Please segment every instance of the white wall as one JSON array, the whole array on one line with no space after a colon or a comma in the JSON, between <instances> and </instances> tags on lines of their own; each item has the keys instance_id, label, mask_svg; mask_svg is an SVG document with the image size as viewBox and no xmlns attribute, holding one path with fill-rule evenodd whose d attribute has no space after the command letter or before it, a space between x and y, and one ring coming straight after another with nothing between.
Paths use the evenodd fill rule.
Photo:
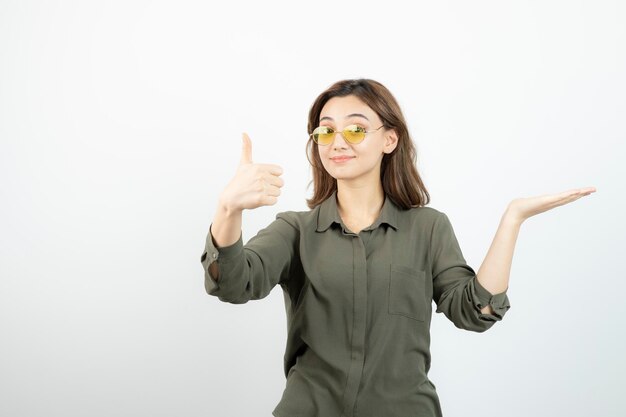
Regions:
<instances>
[{"instance_id":1,"label":"white wall","mask_svg":"<svg viewBox=\"0 0 626 417\"><path fill-rule=\"evenodd\" d=\"M446 417L506 414L510 417L534 415L618 416L624 405L623 388L626 384L624 316L625 275L620 263L626 246L624 182L626 150L626 6L620 1L513 1L383 2L231 2L219 5L203 1L1 1L0 11L0 416L269 416L284 389L282 362L287 324L279 286L266 299L241 305L223 303L205 293L200 257L219 193L235 172L241 147L241 131L253 138L253 161L281 164L285 182L279 204L244 212L244 243L283 210L305 210L311 176L305 154L307 112L314 98L334 81L362 76L383 82L400 101L419 152L419 168L433 197L430 205L450 215L468 263L479 269L505 206L513 198L595 185L597 193L528 220L522 227L513 261L509 294L512 306L504 320L484 334L459 331L441 314L433 316L431 380L436 384Z\"/></svg>"}]
</instances>

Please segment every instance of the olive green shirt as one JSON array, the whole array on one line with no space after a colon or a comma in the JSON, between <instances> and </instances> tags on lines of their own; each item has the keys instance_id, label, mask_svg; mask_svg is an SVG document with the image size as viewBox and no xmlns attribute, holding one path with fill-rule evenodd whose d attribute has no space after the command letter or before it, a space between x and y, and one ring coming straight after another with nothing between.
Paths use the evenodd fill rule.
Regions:
<instances>
[{"instance_id":1,"label":"olive green shirt","mask_svg":"<svg viewBox=\"0 0 626 417\"><path fill-rule=\"evenodd\" d=\"M243 245L242 237L232 245L216 248L209 229L201 261L204 268L206 292L225 302L238 304L263 298L278 284L283 290L288 325L284 364L286 385L281 399L271 414L277 417L373 417L443 416L436 389L427 376L431 363L429 334L433 299L437 306L436 313L443 313L457 328L478 332L486 331L502 318L511 305L505 292L493 295L477 282L475 271L466 263L447 215L429 206L402 210L387 196L376 222L356 234L345 226L338 212L335 190L331 197L310 211L289 211L277 213L275 220ZM218 261L219 275L217 283L209 274L208 267L213 261ZM480 308L492 304L494 314L482 314Z\"/></svg>"}]
</instances>

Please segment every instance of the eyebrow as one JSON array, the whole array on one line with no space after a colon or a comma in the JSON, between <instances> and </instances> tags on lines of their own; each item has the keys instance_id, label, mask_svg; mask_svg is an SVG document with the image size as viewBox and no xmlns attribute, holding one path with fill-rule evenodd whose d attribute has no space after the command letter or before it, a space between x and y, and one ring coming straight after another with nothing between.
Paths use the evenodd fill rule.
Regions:
<instances>
[{"instance_id":1,"label":"eyebrow","mask_svg":"<svg viewBox=\"0 0 626 417\"><path fill-rule=\"evenodd\" d=\"M347 119L353 117L361 117L369 121L369 120L365 115L358 113L354 113L347 115L345 118ZM327 116L320 118L320 122L326 119L331 120L332 122L333 118L328 116Z\"/></svg>"}]
</instances>

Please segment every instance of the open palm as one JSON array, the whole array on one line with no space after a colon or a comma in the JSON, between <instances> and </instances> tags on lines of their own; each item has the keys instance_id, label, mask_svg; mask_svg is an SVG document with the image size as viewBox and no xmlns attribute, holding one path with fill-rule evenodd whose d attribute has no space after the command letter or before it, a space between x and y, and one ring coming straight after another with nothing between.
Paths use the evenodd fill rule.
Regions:
<instances>
[{"instance_id":1,"label":"open palm","mask_svg":"<svg viewBox=\"0 0 626 417\"><path fill-rule=\"evenodd\" d=\"M570 190L554 194L548 194L531 197L513 199L508 207L508 211L515 216L518 221L522 222L528 218L554 208L574 201L584 196L586 196L596 191L595 187L585 187Z\"/></svg>"}]
</instances>

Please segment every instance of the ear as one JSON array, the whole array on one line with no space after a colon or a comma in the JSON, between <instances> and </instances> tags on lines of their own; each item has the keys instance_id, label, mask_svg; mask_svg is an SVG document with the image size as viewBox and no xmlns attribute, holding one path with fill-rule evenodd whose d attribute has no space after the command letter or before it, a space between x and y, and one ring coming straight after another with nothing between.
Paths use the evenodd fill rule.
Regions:
<instances>
[{"instance_id":1,"label":"ear","mask_svg":"<svg viewBox=\"0 0 626 417\"><path fill-rule=\"evenodd\" d=\"M388 154L394 151L394 150L397 146L398 142L398 136L395 130L396 129L390 129L389 131L385 132L385 144L383 150L383 152Z\"/></svg>"}]
</instances>

